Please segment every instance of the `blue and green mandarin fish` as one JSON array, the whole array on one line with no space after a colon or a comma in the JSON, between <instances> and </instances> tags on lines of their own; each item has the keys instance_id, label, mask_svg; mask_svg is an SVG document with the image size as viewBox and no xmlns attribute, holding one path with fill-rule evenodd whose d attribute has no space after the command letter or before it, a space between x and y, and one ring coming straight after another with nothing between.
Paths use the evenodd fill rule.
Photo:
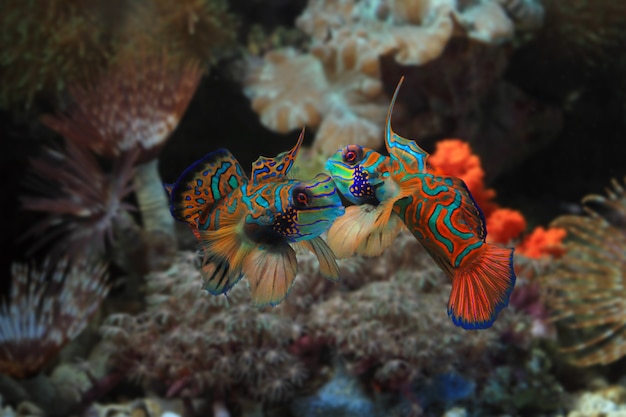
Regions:
<instances>
[{"instance_id":1,"label":"blue and green mandarin fish","mask_svg":"<svg viewBox=\"0 0 626 417\"><path fill-rule=\"evenodd\" d=\"M304 138L302 133L293 149L274 158L259 157L253 164L250 180L245 174L240 164L228 150L222 149L207 155L187 168L174 184L165 188L170 192L171 212L174 218L189 225L199 241L204 253L201 271L204 289L213 295L224 294L243 277L247 278L251 291L252 303L257 306L276 305L285 299L294 281L297 271L296 247L309 250L317 256L322 274L332 280L338 280L339 273L334 254L320 236L345 210L333 181L327 174L320 174L310 181L303 181L286 178Z\"/></svg>"},{"instance_id":2,"label":"blue and green mandarin fish","mask_svg":"<svg viewBox=\"0 0 626 417\"><path fill-rule=\"evenodd\" d=\"M501 310L507 305L516 280L513 268L513 250L485 243L486 231L484 215L460 178L433 175L427 172L427 153L414 142L398 135L391 129L391 114L402 80L393 95L386 120L385 139L388 157L358 145L349 145L340 150L328 160L326 165L340 192L356 206L347 207L346 214L335 222L328 233L328 243L338 258L347 257L355 253L368 256L378 255L390 244L405 225L423 246L439 266L452 280L452 289L448 304L448 314L454 323L466 329L481 329L490 327Z\"/></svg>"}]
</instances>

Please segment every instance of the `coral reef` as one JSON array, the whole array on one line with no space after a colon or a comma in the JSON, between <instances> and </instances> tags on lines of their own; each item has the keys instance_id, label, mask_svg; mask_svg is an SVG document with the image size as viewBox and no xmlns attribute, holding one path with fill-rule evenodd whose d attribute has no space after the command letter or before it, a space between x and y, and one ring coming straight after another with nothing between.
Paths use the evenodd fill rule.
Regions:
<instances>
[{"instance_id":1,"label":"coral reef","mask_svg":"<svg viewBox=\"0 0 626 417\"><path fill-rule=\"evenodd\" d=\"M125 373L129 379L165 395L190 399L210 393L210 401L227 401L229 408L248 399L270 405L297 399L304 384L318 384L327 381L315 395L294 400L292 408L314 405L319 409L333 408L337 413L356 407L374 413L391 398L403 397L410 408L421 407L413 395L429 384L415 386L416 381L425 381L452 372L469 381L479 380L490 367L490 357L500 351L500 337L515 332L525 341L531 330L531 316L505 310L490 332L468 332L455 328L448 319L445 309L449 286L442 273L409 233L401 233L395 246L378 258L351 258L339 263L342 279L339 284L320 279L315 254L298 253L300 268L289 298L272 310L252 308L248 303L248 290L243 286L235 286L227 296L211 297L200 291L199 259L196 254L181 252L170 270L151 274L147 277L148 305L146 311L136 315L116 314L110 316L101 329L113 371ZM337 383L357 387L361 399L357 403L332 400ZM438 399L444 393L425 390L423 403L442 404ZM385 393L381 398L370 396L373 391Z\"/></svg>"},{"instance_id":2,"label":"coral reef","mask_svg":"<svg viewBox=\"0 0 626 417\"><path fill-rule=\"evenodd\" d=\"M373 417L376 415L374 402L369 398L358 380L349 374L339 365L338 365L332 379L320 388L314 396L301 398L296 399L290 407L297 416L310 417L322 415L345 416L354 416Z\"/></svg>"},{"instance_id":3,"label":"coral reef","mask_svg":"<svg viewBox=\"0 0 626 417\"><path fill-rule=\"evenodd\" d=\"M487 241L493 243L508 244L519 236L527 228L526 220L519 211L510 209L503 208L494 210L487 218L488 230Z\"/></svg>"},{"instance_id":4,"label":"coral reef","mask_svg":"<svg viewBox=\"0 0 626 417\"><path fill-rule=\"evenodd\" d=\"M591 392L578 393L573 401L573 409L567 415L567 417L618 417L626 414L626 389L620 385L602 387Z\"/></svg>"},{"instance_id":5,"label":"coral reef","mask_svg":"<svg viewBox=\"0 0 626 417\"><path fill-rule=\"evenodd\" d=\"M246 287L240 285L233 288L227 297L210 296L199 289L201 280L196 257L193 253L180 253L178 261L167 271L152 274L148 278L148 308L137 316L118 314L109 317L102 328L102 332L111 352L112 366L127 373L130 378L146 385L156 387L168 396L192 398L211 392L215 401L226 395L231 399L242 396L265 402L280 402L292 397L296 388L302 385L307 377L307 370L287 349L289 340L298 337L298 328L289 318L261 311L249 305Z\"/></svg>"},{"instance_id":6,"label":"coral reef","mask_svg":"<svg viewBox=\"0 0 626 417\"><path fill-rule=\"evenodd\" d=\"M91 86L87 87L80 84L69 85L69 91L75 102L67 111L54 116L46 115L42 117L42 121L51 128L76 143L82 143L98 154L108 158L114 158L126 151L140 149L140 163L154 159L178 124L192 97L202 74L201 66L193 61L180 60L163 51L152 54L148 51L142 51L117 63Z\"/></svg>"},{"instance_id":7,"label":"coral reef","mask_svg":"<svg viewBox=\"0 0 626 417\"><path fill-rule=\"evenodd\" d=\"M496 367L492 372L491 377L484 388L482 395L484 396L487 409L483 411L484 415L494 415L503 413L521 415L540 415L537 413L554 412L563 407L565 399L563 393L563 389L554 376L548 372L553 365L545 353L537 349L531 349L527 359L517 364Z\"/></svg>"},{"instance_id":8,"label":"coral reef","mask_svg":"<svg viewBox=\"0 0 626 417\"><path fill-rule=\"evenodd\" d=\"M456 6L455 2L443 0L434 2L401 0L358 2L351 0L311 1L296 21L296 25L311 37L311 46L304 53L289 47L270 51L262 62L251 58L249 72L245 82L245 91L264 125L273 130L284 132L299 128L304 124L318 129L312 149L327 155L348 144L355 143L377 149L382 143L382 123L386 110L386 101L383 96L383 69L379 60L383 57L391 58L396 65L420 68L440 57L452 38L468 38L478 42L496 45L513 38L516 19L528 28L540 25L541 6L535 2L480 1ZM516 17L512 20L507 12Z\"/></svg>"},{"instance_id":9,"label":"coral reef","mask_svg":"<svg viewBox=\"0 0 626 417\"><path fill-rule=\"evenodd\" d=\"M19 378L35 375L52 360L64 345L76 337L85 327L95 313L108 292L106 264L86 258L71 261L65 260L54 263L48 259L39 267L30 267L20 264L15 264L12 271L13 279L9 301L3 301L0 305L0 371Z\"/></svg>"},{"instance_id":10,"label":"coral reef","mask_svg":"<svg viewBox=\"0 0 626 417\"><path fill-rule=\"evenodd\" d=\"M624 39L626 5L610 0L283 0L238 2L225 0L48 0L0 1L0 122L6 141L1 164L7 181L22 181L22 161L31 160L20 196L16 186L5 187L3 205L14 202L27 216L4 215L5 222L27 224L28 232L14 232L31 245L28 253L15 249L3 258L14 262L0 304L0 414L25 416L118 415L310 416L315 415L411 416L538 415L583 416L624 415L626 394L621 363L606 367L625 356L626 185L614 180L606 196L592 195L584 199L585 216L562 188L590 187L605 174L593 170L608 153L603 146L577 180L553 174L579 147L547 151L534 167L549 170L539 178L524 171L517 186L492 181L553 139L574 104L595 87L584 81L608 75L602 86L624 92L624 58L618 58ZM394 127L433 154L428 160L430 172L461 177L484 212L490 242L515 247L516 286L505 309L490 330L466 332L453 326L445 313L450 284L414 237L403 231L381 257L338 260L340 280L325 280L314 253L297 251L298 272L288 298L276 308L249 306L249 288L238 284L227 295L211 296L202 291L199 253L176 251L197 244L188 230L176 237L156 159L191 160L226 143L231 152L272 153L264 139L307 126L307 134L296 177L318 172L329 155L348 142L381 149L388 94L402 76L407 76L394 113ZM549 227L535 226L553 215L531 190L553 186L554 207L575 214L559 217ZM177 128L205 72L214 71L202 84L201 106L191 114L193 128ZM534 209L522 212L499 206L508 193ZM607 136L585 112L586 128L598 137L618 137L619 129ZM616 110L610 105L584 109L606 114ZM210 126L210 136L196 133L200 123Z\"/></svg>"},{"instance_id":11,"label":"coral reef","mask_svg":"<svg viewBox=\"0 0 626 417\"><path fill-rule=\"evenodd\" d=\"M625 293L626 243L626 235L623 230L626 223L626 192L620 183L614 179L611 189L607 190L607 196L591 195L584 198L583 203L589 216L572 215L562 216L553 221L551 226L565 229L567 237L564 243L566 253L559 259L556 271L542 278L542 282L550 296L547 303L552 311L554 319L574 333L568 338L565 334L561 339L561 343L570 345L562 350L573 354L572 362L579 366L588 366L596 364L608 364L624 356L626 351L624 342L626 323L624 300L620 295Z\"/></svg>"}]
</instances>

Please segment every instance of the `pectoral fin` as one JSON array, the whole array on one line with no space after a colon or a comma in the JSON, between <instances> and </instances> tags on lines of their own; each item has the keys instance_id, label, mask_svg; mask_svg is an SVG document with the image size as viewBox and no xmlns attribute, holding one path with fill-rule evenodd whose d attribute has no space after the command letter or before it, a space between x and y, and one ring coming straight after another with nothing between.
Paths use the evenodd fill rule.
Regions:
<instances>
[{"instance_id":1,"label":"pectoral fin","mask_svg":"<svg viewBox=\"0 0 626 417\"><path fill-rule=\"evenodd\" d=\"M287 243L282 243L264 248L258 247L251 251L244 261L243 271L245 276L249 283L251 294L252 304L261 307L269 305L273 306L277 305L285 299L294 282L297 271L297 260L295 252Z\"/></svg>"},{"instance_id":2,"label":"pectoral fin","mask_svg":"<svg viewBox=\"0 0 626 417\"><path fill-rule=\"evenodd\" d=\"M320 273L329 280L336 281L339 279L339 269L335 259L335 255L332 250L321 237L316 237L316 238L299 242L298 243L306 248L316 255L319 263Z\"/></svg>"},{"instance_id":3,"label":"pectoral fin","mask_svg":"<svg viewBox=\"0 0 626 417\"><path fill-rule=\"evenodd\" d=\"M375 256L380 254L396 237L402 226L400 220L384 205L374 206L367 204L355 206L348 206L344 215L335 220L328 232L328 243L337 258L346 258L356 254L368 256Z\"/></svg>"}]
</instances>

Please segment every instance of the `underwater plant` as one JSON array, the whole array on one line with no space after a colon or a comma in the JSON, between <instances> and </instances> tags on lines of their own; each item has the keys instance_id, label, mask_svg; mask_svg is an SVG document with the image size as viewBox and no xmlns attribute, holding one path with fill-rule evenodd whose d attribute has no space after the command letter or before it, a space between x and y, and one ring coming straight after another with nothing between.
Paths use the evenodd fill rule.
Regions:
<instances>
[{"instance_id":1,"label":"underwater plant","mask_svg":"<svg viewBox=\"0 0 626 417\"><path fill-rule=\"evenodd\" d=\"M613 180L606 196L588 195L582 200L587 216L569 215L558 217L550 226L565 229L567 236L564 242L565 254L558 260L556 270L541 280L548 295L546 302L552 313L553 319L565 329L570 330L559 335L563 351L572 354L572 363L578 366L604 365L615 361L626 355L626 319L624 315L626 286L626 191L618 180Z\"/></svg>"},{"instance_id":2,"label":"underwater plant","mask_svg":"<svg viewBox=\"0 0 626 417\"><path fill-rule=\"evenodd\" d=\"M106 264L84 257L79 259L62 259L55 262L48 258L38 267L29 267L23 264L14 264L12 268L12 282L9 299L0 301L0 372L19 378L30 377L40 372L68 342L72 340L82 331L99 308L102 301L109 292L107 268Z\"/></svg>"}]
</instances>

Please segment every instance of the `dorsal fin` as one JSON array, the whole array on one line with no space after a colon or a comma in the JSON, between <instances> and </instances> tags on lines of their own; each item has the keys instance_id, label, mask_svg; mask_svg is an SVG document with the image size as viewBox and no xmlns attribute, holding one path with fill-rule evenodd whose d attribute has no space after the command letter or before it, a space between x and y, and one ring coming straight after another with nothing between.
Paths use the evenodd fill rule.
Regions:
<instances>
[{"instance_id":1,"label":"dorsal fin","mask_svg":"<svg viewBox=\"0 0 626 417\"><path fill-rule=\"evenodd\" d=\"M240 164L227 149L221 149L208 154L185 169L185 170L172 186L165 186L170 194L170 211L175 219L189 224L193 227L197 226L202 217L206 215L216 201L222 198L227 194L247 181L245 174Z\"/></svg>"},{"instance_id":2,"label":"dorsal fin","mask_svg":"<svg viewBox=\"0 0 626 417\"><path fill-rule=\"evenodd\" d=\"M254 185L269 181L279 181L286 177L286 176L293 165L303 141L305 128L303 128L295 145L291 150L284 152L273 158L269 158L261 156L252 164L252 169L251 178Z\"/></svg>"},{"instance_id":3,"label":"dorsal fin","mask_svg":"<svg viewBox=\"0 0 626 417\"><path fill-rule=\"evenodd\" d=\"M404 172L417 174L426 172L426 160L429 154L417 145L415 141L404 138L396 134L391 127L391 117L393 109L399 90L405 77L402 77L399 82L396 88L389 107L386 120L385 133L385 141L387 150L392 158L398 161Z\"/></svg>"}]
</instances>

